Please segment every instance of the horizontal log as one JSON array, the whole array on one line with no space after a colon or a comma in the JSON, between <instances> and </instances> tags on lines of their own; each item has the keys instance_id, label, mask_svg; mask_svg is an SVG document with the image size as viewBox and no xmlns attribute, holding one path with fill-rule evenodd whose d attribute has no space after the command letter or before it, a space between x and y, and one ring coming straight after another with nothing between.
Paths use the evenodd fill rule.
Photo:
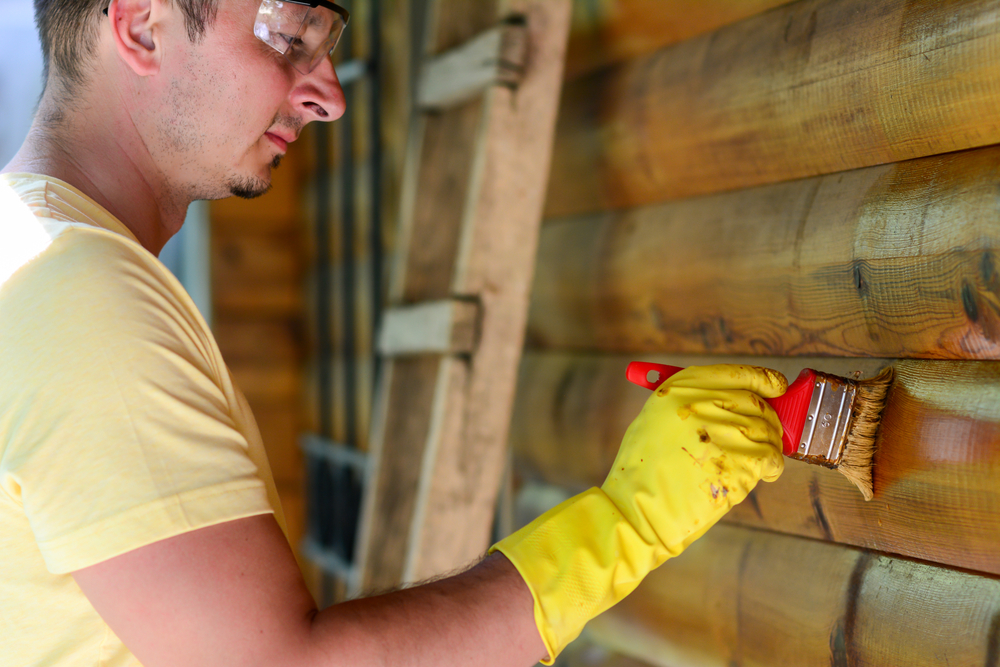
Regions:
<instances>
[{"instance_id":1,"label":"horizontal log","mask_svg":"<svg viewBox=\"0 0 1000 667\"><path fill-rule=\"evenodd\" d=\"M1000 148L991 147L629 210L553 221L542 228L527 339L536 347L586 350L734 354L867 356L1000 359L1000 228L996 223L1000 208L995 192L1000 173Z\"/></svg>"},{"instance_id":2,"label":"horizontal log","mask_svg":"<svg viewBox=\"0 0 1000 667\"><path fill-rule=\"evenodd\" d=\"M264 284L242 284L230 283L223 285L218 284L214 285L213 304L213 312L225 316L245 317L258 316L267 319L285 317L294 319L301 316L305 307L300 281L284 281L284 282Z\"/></svg>"},{"instance_id":3,"label":"horizontal log","mask_svg":"<svg viewBox=\"0 0 1000 667\"><path fill-rule=\"evenodd\" d=\"M296 229L291 231L281 230L276 233L228 233L214 234L211 251L213 282L267 282L271 280L301 280L305 260L301 236Z\"/></svg>"},{"instance_id":4,"label":"horizontal log","mask_svg":"<svg viewBox=\"0 0 1000 667\"><path fill-rule=\"evenodd\" d=\"M926 666L995 664L1000 636L1000 580L841 546L722 524L714 528L682 554L651 573L635 592L587 626L591 638L612 649L662 667L712 667L793 665L797 667L863 665L891 665Z\"/></svg>"},{"instance_id":5,"label":"horizontal log","mask_svg":"<svg viewBox=\"0 0 1000 667\"><path fill-rule=\"evenodd\" d=\"M621 208L823 174L1000 143L1000 82L993 67L1000 44L1000 16L991 0L919 1L801 0L572 82L564 92L547 201L547 217Z\"/></svg>"},{"instance_id":6,"label":"horizontal log","mask_svg":"<svg viewBox=\"0 0 1000 667\"><path fill-rule=\"evenodd\" d=\"M221 351L227 363L269 361L296 364L301 362L305 353L305 336L302 324L294 319L276 319L242 318L223 315L214 318L212 328Z\"/></svg>"},{"instance_id":7,"label":"horizontal log","mask_svg":"<svg viewBox=\"0 0 1000 667\"><path fill-rule=\"evenodd\" d=\"M743 0L736 2L729 0L674 0L666 3L661 0L604 0L600 3L589 0L575 0L572 27L565 68L566 78L573 79L583 74L608 65L647 55L659 49L755 15L789 2L789 0Z\"/></svg>"},{"instance_id":8,"label":"horizontal log","mask_svg":"<svg viewBox=\"0 0 1000 667\"><path fill-rule=\"evenodd\" d=\"M1000 467L1000 362L895 361L896 376L882 419L873 468L875 499L866 503L856 488L837 472L786 458L784 475L775 483L758 485L748 500L728 514L727 521L824 540L833 541L1000 575L1000 489L997 485ZM575 490L602 483L628 425L650 393L627 382L624 376L629 357L596 357L531 353L522 362L511 435L516 466L522 478L540 480ZM773 367L793 379L804 366L848 377L870 378L887 361L866 359L735 357L685 357L650 357L654 361L682 366L722 362L747 363Z\"/></svg>"},{"instance_id":9,"label":"horizontal log","mask_svg":"<svg viewBox=\"0 0 1000 667\"><path fill-rule=\"evenodd\" d=\"M238 363L230 365L232 376L251 404L277 403L294 406L301 396L303 377L302 372L297 364Z\"/></svg>"}]
</instances>

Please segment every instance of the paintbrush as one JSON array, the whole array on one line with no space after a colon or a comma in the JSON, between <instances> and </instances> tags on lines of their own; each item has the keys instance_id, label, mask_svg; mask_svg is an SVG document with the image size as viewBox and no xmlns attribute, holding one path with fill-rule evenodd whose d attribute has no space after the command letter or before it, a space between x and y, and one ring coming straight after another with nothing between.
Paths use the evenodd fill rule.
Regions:
<instances>
[{"instance_id":1,"label":"paintbrush","mask_svg":"<svg viewBox=\"0 0 1000 667\"><path fill-rule=\"evenodd\" d=\"M872 463L877 432L893 375L892 367L886 367L876 377L866 380L853 380L805 368L782 396L766 400L775 409L783 428L783 453L788 457L835 469L857 486L866 500L872 500L873 494ZM627 369L627 379L640 386L653 389L682 368L646 362L632 362ZM651 371L658 374L655 380L650 380Z\"/></svg>"}]
</instances>

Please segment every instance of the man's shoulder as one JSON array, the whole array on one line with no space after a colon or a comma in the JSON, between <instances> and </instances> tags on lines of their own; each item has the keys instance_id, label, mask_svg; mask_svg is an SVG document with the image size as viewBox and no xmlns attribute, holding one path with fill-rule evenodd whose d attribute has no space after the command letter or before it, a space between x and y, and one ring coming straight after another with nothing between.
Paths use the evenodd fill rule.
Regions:
<instances>
[{"instance_id":1,"label":"man's shoulder","mask_svg":"<svg viewBox=\"0 0 1000 667\"><path fill-rule=\"evenodd\" d=\"M29 174L3 175L0 179L0 290L4 289L8 281L22 282L26 273L34 280L64 280L75 272L85 271L92 281L112 276L126 265L140 267L154 274L158 273L157 260L135 241L101 223L105 219L119 225L109 214L69 185L48 177Z\"/></svg>"},{"instance_id":2,"label":"man's shoulder","mask_svg":"<svg viewBox=\"0 0 1000 667\"><path fill-rule=\"evenodd\" d=\"M137 244L112 232L83 224L60 225L54 233L46 233L39 243L39 250L12 273L7 283L0 286L0 301L5 301L7 296L22 294L32 299L52 299L62 295L90 300L99 299L119 299L132 293L136 297L136 283L170 290L171 286L162 284L168 279L166 269L151 255Z\"/></svg>"},{"instance_id":3,"label":"man's shoulder","mask_svg":"<svg viewBox=\"0 0 1000 667\"><path fill-rule=\"evenodd\" d=\"M209 336L180 284L159 261L137 244L110 231L86 226L72 226L54 238L47 247L18 270L0 289L0 354L11 351L11 346L39 351L41 347L53 351L57 348L81 354L110 346L122 349L146 346L151 341L173 340L186 346L199 345Z\"/></svg>"}]
</instances>

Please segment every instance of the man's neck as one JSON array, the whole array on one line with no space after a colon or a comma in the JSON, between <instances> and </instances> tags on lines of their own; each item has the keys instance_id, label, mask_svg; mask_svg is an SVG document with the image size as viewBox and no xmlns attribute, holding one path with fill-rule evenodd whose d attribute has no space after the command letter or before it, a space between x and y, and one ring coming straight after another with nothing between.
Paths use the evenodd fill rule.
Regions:
<instances>
[{"instance_id":1,"label":"man's neck","mask_svg":"<svg viewBox=\"0 0 1000 667\"><path fill-rule=\"evenodd\" d=\"M48 94L43 99L29 134L19 151L0 173L20 172L47 175L61 180L79 189L121 221L152 254L158 255L163 246L181 227L190 200L171 193L155 172L134 129L126 119L91 113L87 119L68 114L53 122L44 121L52 104ZM93 116L100 118L95 124Z\"/></svg>"}]
</instances>

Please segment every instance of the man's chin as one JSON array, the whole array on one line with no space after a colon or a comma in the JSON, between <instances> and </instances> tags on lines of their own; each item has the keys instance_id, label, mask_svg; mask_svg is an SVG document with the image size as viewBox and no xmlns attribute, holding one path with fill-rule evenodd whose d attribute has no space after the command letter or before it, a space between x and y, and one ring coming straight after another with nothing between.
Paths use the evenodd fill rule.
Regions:
<instances>
[{"instance_id":1,"label":"man's chin","mask_svg":"<svg viewBox=\"0 0 1000 667\"><path fill-rule=\"evenodd\" d=\"M274 157L267 169L267 173L266 177L257 176L239 177L232 179L228 184L231 195L245 199L252 199L261 196L272 188L271 170L278 167L283 156L279 154Z\"/></svg>"},{"instance_id":2,"label":"man's chin","mask_svg":"<svg viewBox=\"0 0 1000 667\"><path fill-rule=\"evenodd\" d=\"M262 179L245 179L229 183L230 194L237 197L245 199L253 199L263 195L271 188L271 183Z\"/></svg>"}]
</instances>

